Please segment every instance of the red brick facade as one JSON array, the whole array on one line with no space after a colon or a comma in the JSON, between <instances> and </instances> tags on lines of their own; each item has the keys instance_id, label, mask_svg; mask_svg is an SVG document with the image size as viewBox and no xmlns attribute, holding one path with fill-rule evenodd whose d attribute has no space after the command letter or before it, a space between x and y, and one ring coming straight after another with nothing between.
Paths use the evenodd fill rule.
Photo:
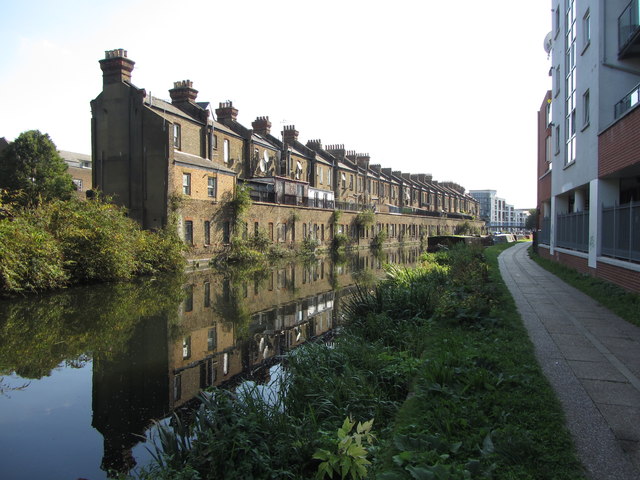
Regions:
<instances>
[{"instance_id":1,"label":"red brick facade","mask_svg":"<svg viewBox=\"0 0 640 480\"><path fill-rule=\"evenodd\" d=\"M612 283L616 284L628 290L640 293L640 272L635 271L601 262L597 262L597 276Z\"/></svg>"},{"instance_id":2,"label":"red brick facade","mask_svg":"<svg viewBox=\"0 0 640 480\"><path fill-rule=\"evenodd\" d=\"M598 176L602 178L612 174L626 167L640 163L640 108L636 108L623 118L601 134L598 139L599 151L599 159Z\"/></svg>"},{"instance_id":3,"label":"red brick facade","mask_svg":"<svg viewBox=\"0 0 640 480\"><path fill-rule=\"evenodd\" d=\"M549 249L545 248L538 248L538 254L543 258L555 261L582 273L597 277L631 291L640 293L640 272L598 261L596 270L587 266L587 259L569 254L556 251L555 255L551 255Z\"/></svg>"}]
</instances>

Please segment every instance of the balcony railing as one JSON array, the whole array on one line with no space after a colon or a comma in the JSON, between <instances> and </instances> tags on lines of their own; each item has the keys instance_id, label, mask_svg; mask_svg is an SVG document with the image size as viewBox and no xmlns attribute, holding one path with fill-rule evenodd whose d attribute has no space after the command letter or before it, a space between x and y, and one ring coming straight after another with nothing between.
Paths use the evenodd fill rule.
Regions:
<instances>
[{"instance_id":1,"label":"balcony railing","mask_svg":"<svg viewBox=\"0 0 640 480\"><path fill-rule=\"evenodd\" d=\"M588 252L589 220L589 211L584 212L577 212L557 215L556 230L556 246L583 252Z\"/></svg>"},{"instance_id":2,"label":"balcony railing","mask_svg":"<svg viewBox=\"0 0 640 480\"><path fill-rule=\"evenodd\" d=\"M627 6L619 17L618 22L619 57L623 58L633 52L630 51L637 36L640 31L640 26L639 22L640 18L639 4L638 0L632 0Z\"/></svg>"},{"instance_id":3,"label":"balcony railing","mask_svg":"<svg viewBox=\"0 0 640 480\"><path fill-rule=\"evenodd\" d=\"M640 101L640 84L639 84L621 100L615 104L614 111L614 118L617 119L625 113L636 106Z\"/></svg>"},{"instance_id":4,"label":"balcony railing","mask_svg":"<svg viewBox=\"0 0 640 480\"><path fill-rule=\"evenodd\" d=\"M601 251L602 255L631 261L640 262L640 202L630 202L632 203L611 207L605 207L602 211L602 246Z\"/></svg>"}]
</instances>

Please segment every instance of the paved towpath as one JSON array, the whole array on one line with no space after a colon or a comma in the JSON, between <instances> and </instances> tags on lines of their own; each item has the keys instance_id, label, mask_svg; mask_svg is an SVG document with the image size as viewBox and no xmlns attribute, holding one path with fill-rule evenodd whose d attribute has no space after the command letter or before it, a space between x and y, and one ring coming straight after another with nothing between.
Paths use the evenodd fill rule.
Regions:
<instances>
[{"instance_id":1,"label":"paved towpath","mask_svg":"<svg viewBox=\"0 0 640 480\"><path fill-rule=\"evenodd\" d=\"M528 257L527 250L531 243L521 243L504 251L499 258L501 273L515 300L535 349L539 363L554 389L564 409L568 427L573 437L578 454L592 480L640 480L640 328L626 322L592 299L541 268Z\"/></svg>"}]
</instances>

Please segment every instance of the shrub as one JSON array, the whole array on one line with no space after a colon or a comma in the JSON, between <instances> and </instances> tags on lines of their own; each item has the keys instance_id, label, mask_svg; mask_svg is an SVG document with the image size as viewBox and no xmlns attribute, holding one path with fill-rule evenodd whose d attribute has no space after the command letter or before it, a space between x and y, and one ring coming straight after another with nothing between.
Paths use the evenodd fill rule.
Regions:
<instances>
[{"instance_id":1,"label":"shrub","mask_svg":"<svg viewBox=\"0 0 640 480\"><path fill-rule=\"evenodd\" d=\"M70 277L64 268L63 256L59 245L51 234L45 230L28 222L23 218L17 218L12 221L8 219L0 220L0 291L20 292L25 291L36 291L64 287L67 283Z\"/></svg>"},{"instance_id":2,"label":"shrub","mask_svg":"<svg viewBox=\"0 0 640 480\"><path fill-rule=\"evenodd\" d=\"M72 278L77 281L108 281L131 278L138 269L136 254L136 249L141 232L136 223L125 216L124 209L99 199L85 202L75 199L66 202L58 201L42 205L32 213L35 221L40 221L59 242L68 268Z\"/></svg>"},{"instance_id":3,"label":"shrub","mask_svg":"<svg viewBox=\"0 0 640 480\"><path fill-rule=\"evenodd\" d=\"M346 234L338 233L336 235L335 233L332 243L332 249L334 250L338 250L348 245L349 245L350 241Z\"/></svg>"}]
</instances>

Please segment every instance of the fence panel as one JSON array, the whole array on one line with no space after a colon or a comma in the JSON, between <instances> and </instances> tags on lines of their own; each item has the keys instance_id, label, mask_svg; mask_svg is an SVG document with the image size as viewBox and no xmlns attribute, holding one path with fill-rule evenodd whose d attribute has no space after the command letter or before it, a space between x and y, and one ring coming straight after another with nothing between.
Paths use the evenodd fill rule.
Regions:
<instances>
[{"instance_id":1,"label":"fence panel","mask_svg":"<svg viewBox=\"0 0 640 480\"><path fill-rule=\"evenodd\" d=\"M640 202L631 202L627 204L611 207L604 207L602 210L602 238L601 251L602 255L627 260L638 262L640 261Z\"/></svg>"},{"instance_id":2,"label":"fence panel","mask_svg":"<svg viewBox=\"0 0 640 480\"><path fill-rule=\"evenodd\" d=\"M588 252L588 241L589 211L584 212L577 212L557 215L556 230L556 240L557 246L584 252Z\"/></svg>"}]
</instances>

